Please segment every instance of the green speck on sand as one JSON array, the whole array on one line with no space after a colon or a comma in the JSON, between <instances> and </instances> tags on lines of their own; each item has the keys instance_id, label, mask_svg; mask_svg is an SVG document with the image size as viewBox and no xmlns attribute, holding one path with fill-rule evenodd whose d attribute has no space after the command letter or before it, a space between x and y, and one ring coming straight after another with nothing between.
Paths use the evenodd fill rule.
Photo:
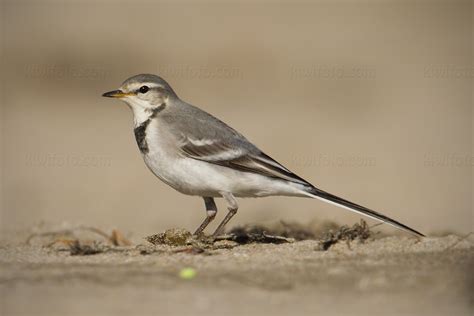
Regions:
<instances>
[{"instance_id":1,"label":"green speck on sand","mask_svg":"<svg viewBox=\"0 0 474 316\"><path fill-rule=\"evenodd\" d=\"M196 276L197 272L195 269L191 268L183 268L179 273L179 277L182 279L188 280L192 279Z\"/></svg>"}]
</instances>

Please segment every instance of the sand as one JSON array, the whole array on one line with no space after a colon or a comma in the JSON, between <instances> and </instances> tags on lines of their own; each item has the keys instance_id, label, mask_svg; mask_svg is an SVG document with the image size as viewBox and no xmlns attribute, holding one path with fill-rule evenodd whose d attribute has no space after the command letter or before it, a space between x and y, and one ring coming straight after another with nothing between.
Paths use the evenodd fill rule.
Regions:
<instances>
[{"instance_id":1,"label":"sand","mask_svg":"<svg viewBox=\"0 0 474 316\"><path fill-rule=\"evenodd\" d=\"M134 244L129 246L106 246L105 252L92 255L72 255L65 245L46 247L38 241L28 245L23 242L3 240L0 249L0 267L1 315L317 315L473 315L473 298L474 238L452 235L419 239L405 235L370 238L364 241L340 242L323 252L315 239L278 244L252 244L240 245L221 243L221 249L196 251L191 247L152 246L141 238L133 238ZM196 274L187 278L180 277L183 268L193 268Z\"/></svg>"}]
</instances>

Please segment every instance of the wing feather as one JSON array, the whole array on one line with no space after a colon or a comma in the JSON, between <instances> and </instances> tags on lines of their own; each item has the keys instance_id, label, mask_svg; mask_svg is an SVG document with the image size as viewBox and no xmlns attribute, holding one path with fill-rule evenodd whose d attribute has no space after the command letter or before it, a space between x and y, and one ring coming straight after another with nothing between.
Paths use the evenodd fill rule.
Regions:
<instances>
[{"instance_id":1,"label":"wing feather","mask_svg":"<svg viewBox=\"0 0 474 316\"><path fill-rule=\"evenodd\" d=\"M226 167L243 172L249 172L259 174L268 177L307 185L311 185L306 181L290 171L272 158L261 151L252 151L248 150L243 147L232 147L216 140L209 141L186 139L181 148L182 152L187 156L191 158Z\"/></svg>"}]
</instances>

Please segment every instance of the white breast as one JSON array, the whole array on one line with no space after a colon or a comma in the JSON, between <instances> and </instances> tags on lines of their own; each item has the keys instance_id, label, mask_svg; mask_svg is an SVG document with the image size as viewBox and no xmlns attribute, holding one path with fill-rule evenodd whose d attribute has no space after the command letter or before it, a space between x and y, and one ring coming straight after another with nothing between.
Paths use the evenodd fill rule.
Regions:
<instances>
[{"instance_id":1,"label":"white breast","mask_svg":"<svg viewBox=\"0 0 474 316\"><path fill-rule=\"evenodd\" d=\"M148 153L143 154L144 161L150 170L160 179L178 191L184 194L213 197L218 197L222 195L218 192L224 191L233 193L236 197L253 197L273 195L300 195L300 189L291 184L282 181L278 181L253 173L237 171L227 167L217 165L183 156L179 149L178 140L154 120L152 120L146 130L146 140L148 148Z\"/></svg>"}]
</instances>

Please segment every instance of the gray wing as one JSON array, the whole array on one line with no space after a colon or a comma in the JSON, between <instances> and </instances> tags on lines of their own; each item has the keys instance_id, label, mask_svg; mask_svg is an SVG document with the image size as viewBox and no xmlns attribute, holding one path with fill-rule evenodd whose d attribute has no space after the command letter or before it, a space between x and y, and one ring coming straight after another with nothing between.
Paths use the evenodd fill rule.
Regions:
<instances>
[{"instance_id":1,"label":"gray wing","mask_svg":"<svg viewBox=\"0 0 474 316\"><path fill-rule=\"evenodd\" d=\"M209 114L193 106L187 104L183 107L182 105L180 112L168 117L168 120L173 120L171 126L176 129L172 132L179 137L179 149L182 154L190 158L226 167L243 172L249 172L259 174L268 177L298 183L305 185L310 185L308 182L296 175L276 161L264 153L249 141L242 135L221 121Z\"/></svg>"}]
</instances>

